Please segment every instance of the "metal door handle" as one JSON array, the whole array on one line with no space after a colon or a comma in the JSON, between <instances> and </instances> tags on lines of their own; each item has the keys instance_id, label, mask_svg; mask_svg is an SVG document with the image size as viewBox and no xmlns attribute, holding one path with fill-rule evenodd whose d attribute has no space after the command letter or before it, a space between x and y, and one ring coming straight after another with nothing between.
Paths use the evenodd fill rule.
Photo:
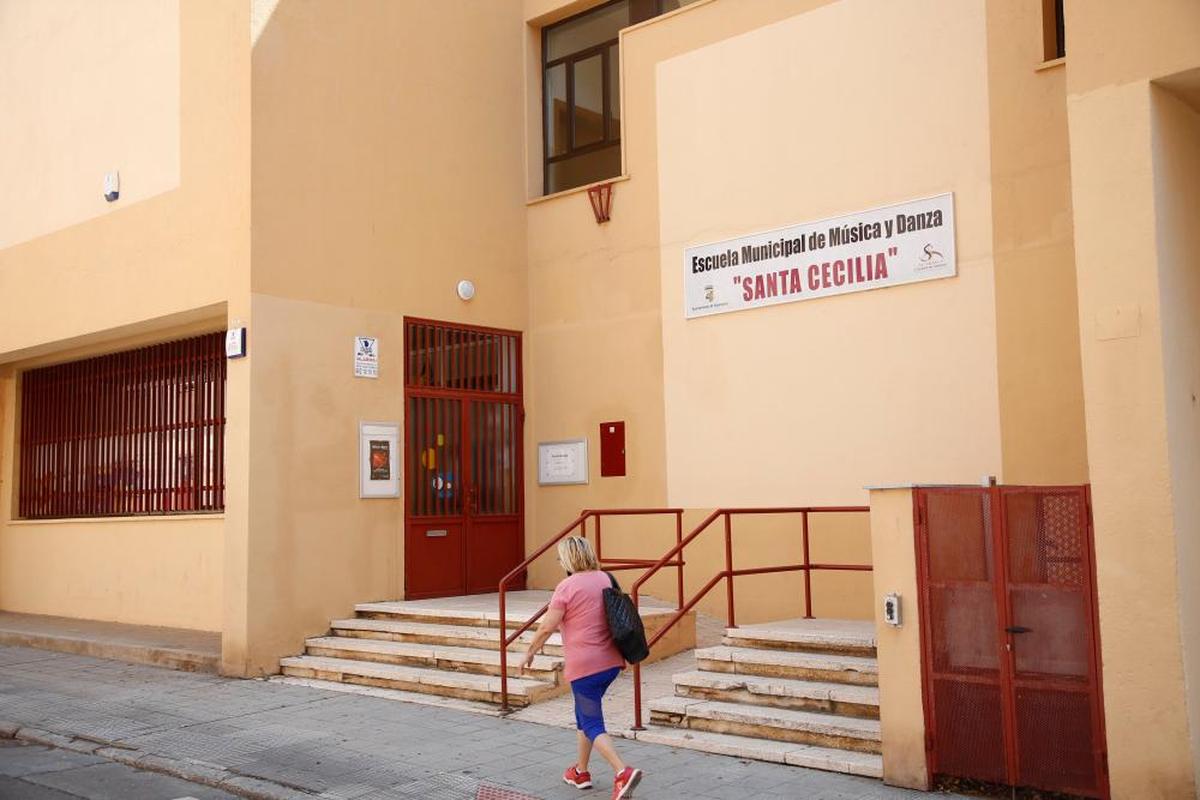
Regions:
<instances>
[{"instance_id":1,"label":"metal door handle","mask_svg":"<svg viewBox=\"0 0 1200 800\"><path fill-rule=\"evenodd\" d=\"M448 531L444 529L439 530L427 530L425 534L428 538L440 538L448 536Z\"/></svg>"},{"instance_id":2,"label":"metal door handle","mask_svg":"<svg viewBox=\"0 0 1200 800\"><path fill-rule=\"evenodd\" d=\"M1016 634L1020 634L1032 632L1032 629L1027 627L1021 626L1011 626L1004 629L1009 633Z\"/></svg>"}]
</instances>

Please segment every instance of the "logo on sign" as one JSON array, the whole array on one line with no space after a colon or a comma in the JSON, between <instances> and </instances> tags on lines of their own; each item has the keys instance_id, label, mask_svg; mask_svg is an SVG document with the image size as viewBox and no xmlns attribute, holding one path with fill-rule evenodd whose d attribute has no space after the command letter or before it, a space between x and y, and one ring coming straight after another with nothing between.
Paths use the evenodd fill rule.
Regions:
<instances>
[{"instance_id":1,"label":"logo on sign","mask_svg":"<svg viewBox=\"0 0 1200 800\"><path fill-rule=\"evenodd\" d=\"M945 259L943 253L934 247L932 243L927 242L921 250L915 270L922 271L945 265Z\"/></svg>"}]
</instances>

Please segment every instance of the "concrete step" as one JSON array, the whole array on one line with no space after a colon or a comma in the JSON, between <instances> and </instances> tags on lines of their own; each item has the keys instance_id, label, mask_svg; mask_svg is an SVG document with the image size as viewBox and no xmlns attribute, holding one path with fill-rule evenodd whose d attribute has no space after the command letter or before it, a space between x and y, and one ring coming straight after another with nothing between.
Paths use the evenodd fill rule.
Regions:
<instances>
[{"instance_id":1,"label":"concrete step","mask_svg":"<svg viewBox=\"0 0 1200 800\"><path fill-rule=\"evenodd\" d=\"M723 643L729 646L779 650L797 652L814 652L874 658L876 654L875 630L872 622L848 620L798 619L726 629Z\"/></svg>"},{"instance_id":2,"label":"concrete step","mask_svg":"<svg viewBox=\"0 0 1200 800\"><path fill-rule=\"evenodd\" d=\"M845 717L796 710L692 699L684 697L669 697L651 702L651 721L658 725L811 745L826 748L878 754L881 750L880 723L876 720Z\"/></svg>"},{"instance_id":3,"label":"concrete step","mask_svg":"<svg viewBox=\"0 0 1200 800\"><path fill-rule=\"evenodd\" d=\"M500 672L499 650L431 645L419 643L344 636L328 636L306 639L306 655L405 665L498 676ZM563 666L562 657L537 655L530 670L522 672L519 657L509 658L508 669L509 677L524 677L556 685L560 682Z\"/></svg>"},{"instance_id":4,"label":"concrete step","mask_svg":"<svg viewBox=\"0 0 1200 800\"><path fill-rule=\"evenodd\" d=\"M292 677L316 679L444 696L500 704L500 677L367 661L305 655L281 659L282 674ZM540 681L521 678L510 678L508 682L509 701L512 706L524 706L567 690L568 686L557 686Z\"/></svg>"},{"instance_id":5,"label":"concrete step","mask_svg":"<svg viewBox=\"0 0 1200 800\"><path fill-rule=\"evenodd\" d=\"M382 601L357 604L355 608L356 616L367 619L381 619L449 625L498 628L500 619L497 595L479 595L439 600L399 601ZM550 592L518 592L510 595L505 616L510 629L522 625L551 598ZM642 597L640 601L640 611L647 628L655 628L675 613L675 607L651 597Z\"/></svg>"},{"instance_id":6,"label":"concrete step","mask_svg":"<svg viewBox=\"0 0 1200 800\"><path fill-rule=\"evenodd\" d=\"M425 705L492 716L502 716L501 706L488 702L468 700L445 696L393 689L387 689L328 680L295 677L281 674L270 677L268 681L284 685L292 685L337 692Z\"/></svg>"},{"instance_id":7,"label":"concrete step","mask_svg":"<svg viewBox=\"0 0 1200 800\"><path fill-rule=\"evenodd\" d=\"M843 750L706 731L654 726L650 726L644 731L636 732L635 738L640 741L709 753L849 774L878 779L882 777L882 757L878 754Z\"/></svg>"},{"instance_id":8,"label":"concrete step","mask_svg":"<svg viewBox=\"0 0 1200 800\"><path fill-rule=\"evenodd\" d=\"M855 656L722 646L695 650L697 665L702 671L784 678L797 680L869 686L878 686L878 667L875 659Z\"/></svg>"},{"instance_id":9,"label":"concrete step","mask_svg":"<svg viewBox=\"0 0 1200 800\"><path fill-rule=\"evenodd\" d=\"M692 671L673 676L676 695L696 699L793 709L869 719L879 719L879 693L876 687L724 673Z\"/></svg>"},{"instance_id":10,"label":"concrete step","mask_svg":"<svg viewBox=\"0 0 1200 800\"><path fill-rule=\"evenodd\" d=\"M486 649L498 651L500 647L499 630L495 628L465 625L448 625L389 619L371 619L356 618L331 621L331 628L335 636L418 643L436 646ZM563 656L561 635L556 633L551 635L542 651L545 655ZM525 646L535 637L532 630L526 632L509 647L510 652L524 652Z\"/></svg>"},{"instance_id":11,"label":"concrete step","mask_svg":"<svg viewBox=\"0 0 1200 800\"><path fill-rule=\"evenodd\" d=\"M202 631L0 611L0 645L20 646L151 665L192 672L216 673L219 667L221 651L221 634Z\"/></svg>"},{"instance_id":12,"label":"concrete step","mask_svg":"<svg viewBox=\"0 0 1200 800\"><path fill-rule=\"evenodd\" d=\"M499 627L499 614L494 605L490 611L467 607L456 608L448 605L432 606L420 601L383 601L356 604L355 613L359 618L403 621L447 625L482 627ZM524 611L507 611L506 616L509 625L521 626L532 614Z\"/></svg>"}]
</instances>

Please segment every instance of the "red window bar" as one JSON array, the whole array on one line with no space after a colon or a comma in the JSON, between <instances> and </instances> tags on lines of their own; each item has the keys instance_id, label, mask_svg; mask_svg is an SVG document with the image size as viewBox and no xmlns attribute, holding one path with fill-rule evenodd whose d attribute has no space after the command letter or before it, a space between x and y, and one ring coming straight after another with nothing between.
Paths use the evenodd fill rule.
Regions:
<instances>
[{"instance_id":1,"label":"red window bar","mask_svg":"<svg viewBox=\"0 0 1200 800\"><path fill-rule=\"evenodd\" d=\"M223 332L27 371L21 381L19 516L28 519L218 512L224 509L224 445L226 364Z\"/></svg>"}]
</instances>

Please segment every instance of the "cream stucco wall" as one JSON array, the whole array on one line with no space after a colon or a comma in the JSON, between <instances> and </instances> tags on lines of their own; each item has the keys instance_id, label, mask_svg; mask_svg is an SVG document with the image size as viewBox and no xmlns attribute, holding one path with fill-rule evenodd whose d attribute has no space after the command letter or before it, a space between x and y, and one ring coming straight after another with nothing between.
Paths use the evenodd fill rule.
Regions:
<instances>
[{"instance_id":1,"label":"cream stucco wall","mask_svg":"<svg viewBox=\"0 0 1200 800\"><path fill-rule=\"evenodd\" d=\"M1195 337L1195 314L1187 295L1191 236L1177 220L1191 207L1188 193L1170 197L1168 171L1189 169L1194 157L1186 143L1186 114L1176 112L1149 82L1200 65L1200 5L1182 0L1166 0L1160 3L1132 5L1112 2L1067 5L1068 51L1067 86L1081 351L1097 563L1097 584L1110 773L1114 797L1192 797L1197 786L1189 689L1200 681L1187 651L1194 622L1184 594L1191 593L1194 525L1188 498L1195 491L1187 456L1190 392L1181 397L1189 373L1187 336ZM1147 746L1147 731L1153 731L1153 746Z\"/></svg>"},{"instance_id":2,"label":"cream stucco wall","mask_svg":"<svg viewBox=\"0 0 1200 800\"><path fill-rule=\"evenodd\" d=\"M1042 0L987 3L987 47L997 368L1003 480L1015 484L1074 484L1086 482L1088 475L1077 314L1066 96L1067 64L1042 69Z\"/></svg>"},{"instance_id":3,"label":"cream stucco wall","mask_svg":"<svg viewBox=\"0 0 1200 800\"><path fill-rule=\"evenodd\" d=\"M663 304L660 274L660 157L657 65L662 61L827 4L828 0L784 0L748 3L698 2L682 10L621 32L623 156L629 178L614 184L612 221L597 226L585 192L579 191L533 201L528 208L529 325L527 338L527 436L531 449L537 442L584 436L589 438L592 482L584 487L537 487L535 458L527 458L528 550L532 550L572 520L582 508L660 507L668 504L662 324ZM802 590L798 576L738 578L737 620L751 622L799 614ZM735 567L798 560L798 518L790 518L769 531L741 520ZM605 556L646 557L663 554L674 541L674 524L662 520L615 522L605 529ZM862 617L870 614L869 579L862 575L817 575L813 581L818 613ZM627 477L599 478L598 423L615 419L627 422ZM722 532L718 525L689 548L686 585L690 595L724 565ZM533 77L526 96L529 176L540 175L540 56L535 46L526 53L526 69ZM852 562L868 561L865 524L860 520L846 536L814 529L814 542ZM566 4L543 0L526 2L526 23L534 26L559 17ZM685 532L701 521L719 498L698 498L688 506ZM551 559L541 559L531 572L534 585L549 586L559 576ZM725 591L718 587L699 608L718 616L725 616ZM802 491L774 497L772 504L814 504L822 499ZM651 593L672 599L676 594L673 573L651 582ZM526 44L537 45L538 38L531 33Z\"/></svg>"},{"instance_id":4,"label":"cream stucco wall","mask_svg":"<svg viewBox=\"0 0 1200 800\"><path fill-rule=\"evenodd\" d=\"M1176 94L1166 89L1152 89L1152 133L1162 327L1164 386L1171 501L1177 557L1180 635L1182 644L1193 774L1200 774L1200 590L1200 496L1200 409L1197 398L1200 393L1200 228L1196 224L1200 217L1200 90L1200 68L1189 72L1190 93Z\"/></svg>"},{"instance_id":5,"label":"cream stucco wall","mask_svg":"<svg viewBox=\"0 0 1200 800\"><path fill-rule=\"evenodd\" d=\"M278 657L301 652L304 637L325 630L331 617L351 615L354 603L403 595L403 500L360 500L357 487L358 420L403 421L403 317L408 315L521 330L526 323L523 127L523 48L520 4L370 0L347 14L340 3L281 1L256 4L253 55L252 343L247 407L251 446L247 465L249 537L229 571L240 575L229 614L245 646L226 648L226 670L246 674L278 671ZM353 377L352 344L355 334L379 337L381 379ZM454 292L463 277L476 283L476 298L465 304Z\"/></svg>"},{"instance_id":6,"label":"cream stucco wall","mask_svg":"<svg viewBox=\"0 0 1200 800\"><path fill-rule=\"evenodd\" d=\"M7 399L0 442L0 609L221 631L226 531L238 521L236 503L220 518L14 523L15 400L22 369L225 327L228 314L244 315L248 298L249 219L248 78L248 13L243 3L190 0L105 4L19 0L0 5L0 92L7 124L0 127L0 170L9 188L0 198L0 391ZM109 205L100 197L104 172L121 170L121 199ZM227 457L235 463L245 447L234 426L227 440ZM236 389L240 374L231 368L231 386Z\"/></svg>"},{"instance_id":7,"label":"cream stucco wall","mask_svg":"<svg viewBox=\"0 0 1200 800\"><path fill-rule=\"evenodd\" d=\"M7 122L0 126L0 171L10 196L21 201L7 204L0 216L0 249L100 216L178 187L180 178L180 4L175 0L126 0L116 14L111 7L86 0L61 0L51 3L14 0L0 5L0 104ZM108 204L103 197L103 174L119 168L124 178L119 204Z\"/></svg>"},{"instance_id":8,"label":"cream stucco wall","mask_svg":"<svg viewBox=\"0 0 1200 800\"><path fill-rule=\"evenodd\" d=\"M826 504L864 502L864 484L913 480L971 481L1000 471L992 236L985 4L935 0L885 5L844 0L673 58L658 67L658 177L668 496L673 504L777 505L789 498ZM686 321L682 313L682 252L685 247L948 191L954 192L959 275L948 279Z\"/></svg>"},{"instance_id":9,"label":"cream stucco wall","mask_svg":"<svg viewBox=\"0 0 1200 800\"><path fill-rule=\"evenodd\" d=\"M883 779L889 784L924 790L929 788L924 719L921 638L921 619L919 610L913 496L912 489L878 489L870 491L872 552L875 560L874 592L877 599L894 592L900 596L902 625L896 627L884 623L881 617L876 618L877 651L879 664L880 720L883 748Z\"/></svg>"},{"instance_id":10,"label":"cream stucco wall","mask_svg":"<svg viewBox=\"0 0 1200 800\"><path fill-rule=\"evenodd\" d=\"M1110 59L1115 32L1129 22L1119 4L1108 4L1080 22L1079 61L1072 61L1068 78L1076 252L1079 256L1079 302L1090 472L1092 477L1105 700L1113 796L1164 797L1192 796L1196 789L1186 684L1195 682L1184 636L1194 623L1182 597L1193 552L1189 541L1194 520L1186 498L1194 489L1187 455L1190 394L1178 397L1191 372L1184 336L1194 336L1195 309L1190 306L1186 262L1194 244L1177 219L1189 206L1191 194L1167 197L1167 167L1189 170L1194 154L1178 138L1187 130L1186 115L1172 113L1168 98L1157 102L1150 82L1167 65L1200 63L1200 39L1179 35L1178 30L1200 30L1200 8L1184 3L1162 3L1145 16L1138 30L1118 36L1129 49ZM1156 747L1140 746L1148 728L1156 732Z\"/></svg>"}]
</instances>

